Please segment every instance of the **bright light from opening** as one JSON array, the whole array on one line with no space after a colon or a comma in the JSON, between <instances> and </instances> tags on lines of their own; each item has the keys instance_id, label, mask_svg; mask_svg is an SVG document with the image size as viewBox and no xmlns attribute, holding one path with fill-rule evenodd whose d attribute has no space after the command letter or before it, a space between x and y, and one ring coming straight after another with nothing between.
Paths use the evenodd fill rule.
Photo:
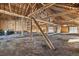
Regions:
<instances>
[{"instance_id":1,"label":"bright light from opening","mask_svg":"<svg viewBox=\"0 0 79 59\"><path fill-rule=\"evenodd\" d=\"M62 26L66 26L68 25L64 25Z\"/></svg>"}]
</instances>

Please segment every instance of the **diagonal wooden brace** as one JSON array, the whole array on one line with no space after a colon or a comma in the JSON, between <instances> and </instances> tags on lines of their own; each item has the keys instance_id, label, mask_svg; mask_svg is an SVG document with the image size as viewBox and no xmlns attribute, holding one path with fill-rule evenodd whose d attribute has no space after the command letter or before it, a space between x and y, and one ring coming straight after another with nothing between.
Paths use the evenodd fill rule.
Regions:
<instances>
[{"instance_id":1,"label":"diagonal wooden brace","mask_svg":"<svg viewBox=\"0 0 79 59\"><path fill-rule=\"evenodd\" d=\"M40 31L42 35L44 38L44 39L48 45L51 50L52 48L55 49L54 45L52 43L47 36L46 36L41 28L38 23L35 19L35 18L32 17L33 20Z\"/></svg>"}]
</instances>

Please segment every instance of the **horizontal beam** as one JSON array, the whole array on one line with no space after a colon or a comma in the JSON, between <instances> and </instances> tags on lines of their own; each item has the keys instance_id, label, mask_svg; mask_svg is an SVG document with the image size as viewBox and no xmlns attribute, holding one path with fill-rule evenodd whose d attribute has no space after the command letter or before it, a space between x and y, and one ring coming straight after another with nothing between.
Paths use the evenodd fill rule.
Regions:
<instances>
[{"instance_id":1,"label":"horizontal beam","mask_svg":"<svg viewBox=\"0 0 79 59\"><path fill-rule=\"evenodd\" d=\"M4 10L0 10L0 13L2 13L12 16L24 18L31 20L31 18L21 15L11 12L6 11ZM36 19L37 21L47 23L54 25L53 23L46 21L38 19Z\"/></svg>"},{"instance_id":2,"label":"horizontal beam","mask_svg":"<svg viewBox=\"0 0 79 59\"><path fill-rule=\"evenodd\" d=\"M30 18L22 15L21 15L11 12L10 12L3 10L0 9L0 13L6 14L12 16L18 17L27 18L29 19Z\"/></svg>"}]
</instances>

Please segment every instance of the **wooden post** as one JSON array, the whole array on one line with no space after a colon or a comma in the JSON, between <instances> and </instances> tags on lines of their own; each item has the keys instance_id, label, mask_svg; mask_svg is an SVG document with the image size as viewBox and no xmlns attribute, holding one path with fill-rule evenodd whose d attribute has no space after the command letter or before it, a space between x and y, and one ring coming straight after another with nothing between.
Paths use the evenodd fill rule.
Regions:
<instances>
[{"instance_id":1,"label":"wooden post","mask_svg":"<svg viewBox=\"0 0 79 59\"><path fill-rule=\"evenodd\" d=\"M20 18L20 22L21 28L20 27L21 31L21 36L23 36L23 18Z\"/></svg>"},{"instance_id":2,"label":"wooden post","mask_svg":"<svg viewBox=\"0 0 79 59\"><path fill-rule=\"evenodd\" d=\"M46 24L46 33L48 36L48 24Z\"/></svg>"},{"instance_id":3,"label":"wooden post","mask_svg":"<svg viewBox=\"0 0 79 59\"><path fill-rule=\"evenodd\" d=\"M32 30L32 18L30 21L30 46L32 50L33 48L33 44L34 46L33 42L33 38L32 35L33 37Z\"/></svg>"},{"instance_id":4,"label":"wooden post","mask_svg":"<svg viewBox=\"0 0 79 59\"><path fill-rule=\"evenodd\" d=\"M51 48L55 49L54 45L52 43L44 33L36 20L32 17L33 20L38 28L41 32L41 33L44 38L50 49L53 49Z\"/></svg>"},{"instance_id":5,"label":"wooden post","mask_svg":"<svg viewBox=\"0 0 79 59\"><path fill-rule=\"evenodd\" d=\"M14 28L15 26L14 30L16 35L16 17L14 17L15 21L15 25Z\"/></svg>"},{"instance_id":6,"label":"wooden post","mask_svg":"<svg viewBox=\"0 0 79 59\"><path fill-rule=\"evenodd\" d=\"M32 20L29 22L31 23L30 26L30 36L32 40Z\"/></svg>"}]
</instances>

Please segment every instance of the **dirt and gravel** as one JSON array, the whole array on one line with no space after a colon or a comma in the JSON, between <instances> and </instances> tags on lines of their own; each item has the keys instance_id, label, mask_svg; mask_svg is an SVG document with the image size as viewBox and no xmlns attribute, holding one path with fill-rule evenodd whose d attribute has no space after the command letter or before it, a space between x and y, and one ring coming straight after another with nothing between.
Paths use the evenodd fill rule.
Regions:
<instances>
[{"instance_id":1,"label":"dirt and gravel","mask_svg":"<svg viewBox=\"0 0 79 59\"><path fill-rule=\"evenodd\" d=\"M74 56L79 56L79 43L68 43L68 40L71 39L77 38L78 40L79 36L79 35L67 34L68 35L64 34L54 34L56 35L50 34L52 35L48 34L50 35L48 36L51 41L54 45L56 49L56 50L51 49L53 50L49 49L49 48L45 42L42 36L41 35L37 35L33 36L33 37L32 41L29 37L25 36L22 36L18 37L20 35L17 35L17 37L15 37L13 36L15 35L11 36L13 35L9 36L5 36L5 38L1 36L0 41L0 55L7 56L71 56L76 55ZM76 48L74 47L77 46Z\"/></svg>"}]
</instances>

